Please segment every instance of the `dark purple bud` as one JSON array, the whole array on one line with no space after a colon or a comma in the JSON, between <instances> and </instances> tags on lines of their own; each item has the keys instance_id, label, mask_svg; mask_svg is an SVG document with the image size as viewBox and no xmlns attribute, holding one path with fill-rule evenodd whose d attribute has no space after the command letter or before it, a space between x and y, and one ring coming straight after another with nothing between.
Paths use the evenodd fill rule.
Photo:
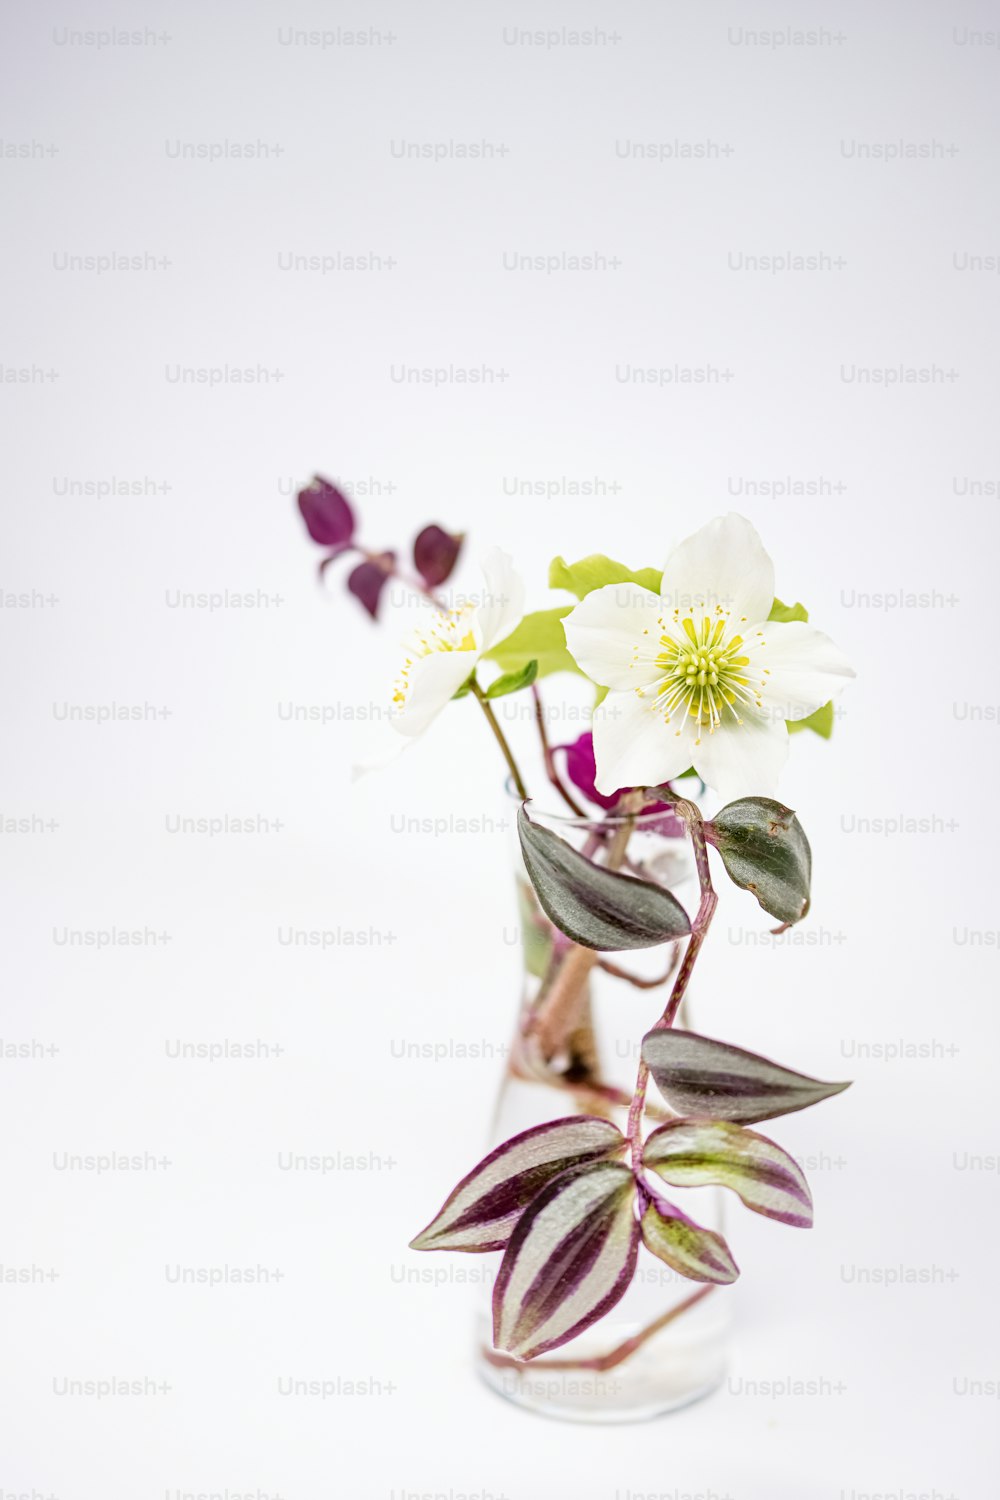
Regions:
<instances>
[{"instance_id":1,"label":"dark purple bud","mask_svg":"<svg viewBox=\"0 0 1000 1500\"><path fill-rule=\"evenodd\" d=\"M393 575L396 554L392 552L385 552L372 559L358 564L352 571L348 579L348 588L373 618L377 618L378 606L384 586Z\"/></svg>"},{"instance_id":2,"label":"dark purple bud","mask_svg":"<svg viewBox=\"0 0 1000 1500\"><path fill-rule=\"evenodd\" d=\"M424 528L415 539L413 553L416 570L431 589L445 582L451 574L456 564L465 534L450 534L434 523Z\"/></svg>"},{"instance_id":3,"label":"dark purple bud","mask_svg":"<svg viewBox=\"0 0 1000 1500\"><path fill-rule=\"evenodd\" d=\"M298 504L311 538L320 545L342 549L349 545L353 537L355 526L355 518L349 502L338 488L317 475L310 484L298 493Z\"/></svg>"},{"instance_id":4,"label":"dark purple bud","mask_svg":"<svg viewBox=\"0 0 1000 1500\"><path fill-rule=\"evenodd\" d=\"M572 744L554 747L556 751L564 752L566 774L579 791L590 801L608 811L614 809L621 798L629 788L622 788L611 794L604 794L598 791L595 784L596 774L596 763L592 732L586 731ZM664 816L656 831L668 836L680 836L684 830L667 803L654 803L643 809L643 815L655 812L663 812Z\"/></svg>"}]
</instances>

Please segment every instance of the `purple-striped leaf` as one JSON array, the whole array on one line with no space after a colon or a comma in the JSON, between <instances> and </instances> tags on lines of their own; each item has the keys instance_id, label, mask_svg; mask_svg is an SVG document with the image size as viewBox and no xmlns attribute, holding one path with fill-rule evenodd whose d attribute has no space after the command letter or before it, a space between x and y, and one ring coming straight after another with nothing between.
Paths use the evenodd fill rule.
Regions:
<instances>
[{"instance_id":1,"label":"purple-striped leaf","mask_svg":"<svg viewBox=\"0 0 1000 1500\"><path fill-rule=\"evenodd\" d=\"M739 1270L723 1237L698 1225L672 1205L658 1199L649 1204L642 1216L641 1227L642 1240L646 1247L679 1274L692 1280L722 1285L731 1284L739 1275Z\"/></svg>"},{"instance_id":2,"label":"purple-striped leaf","mask_svg":"<svg viewBox=\"0 0 1000 1500\"><path fill-rule=\"evenodd\" d=\"M610 1310L623 1296L634 1275L639 1239L639 1226L635 1214L636 1185L631 1170L622 1163L604 1161L571 1169L553 1180L524 1212L512 1234L500 1266L493 1292L493 1328L495 1348L523 1361L569 1342Z\"/></svg>"},{"instance_id":3,"label":"purple-striped leaf","mask_svg":"<svg viewBox=\"0 0 1000 1500\"><path fill-rule=\"evenodd\" d=\"M464 534L451 534L434 523L424 528L415 539L413 547L414 563L417 571L430 588L435 588L446 581L455 567L464 538Z\"/></svg>"},{"instance_id":4,"label":"purple-striped leaf","mask_svg":"<svg viewBox=\"0 0 1000 1500\"><path fill-rule=\"evenodd\" d=\"M689 935L691 925L683 908L671 893L655 885L598 866L549 830L531 821L523 806L518 811L518 830L525 866L542 908L560 931L582 946L599 951L617 951L647 948Z\"/></svg>"},{"instance_id":5,"label":"purple-striped leaf","mask_svg":"<svg viewBox=\"0 0 1000 1500\"><path fill-rule=\"evenodd\" d=\"M567 1169L624 1153L625 1138L613 1123L588 1116L573 1116L553 1121L527 1130L509 1139L480 1162L455 1188L431 1223L411 1242L411 1248L421 1250L492 1251L505 1248L516 1222L526 1207L553 1178Z\"/></svg>"},{"instance_id":6,"label":"purple-striped leaf","mask_svg":"<svg viewBox=\"0 0 1000 1500\"><path fill-rule=\"evenodd\" d=\"M845 1090L849 1082L826 1083L792 1071L762 1057L739 1048L686 1031L658 1027L644 1036L641 1053L665 1099L680 1115L750 1124L803 1109Z\"/></svg>"},{"instance_id":7,"label":"purple-striped leaf","mask_svg":"<svg viewBox=\"0 0 1000 1500\"><path fill-rule=\"evenodd\" d=\"M357 598L372 617L377 618L378 605L383 590L392 575L396 555L391 552L384 552L371 559L358 564L349 575L347 585L350 592Z\"/></svg>"},{"instance_id":8,"label":"purple-striped leaf","mask_svg":"<svg viewBox=\"0 0 1000 1500\"><path fill-rule=\"evenodd\" d=\"M673 1186L721 1185L732 1189L749 1209L795 1227L811 1227L813 1221L812 1200L805 1177L796 1162L771 1140L738 1125L723 1121L672 1120L654 1131L646 1141L643 1153L644 1164Z\"/></svg>"},{"instance_id":9,"label":"purple-striped leaf","mask_svg":"<svg viewBox=\"0 0 1000 1500\"><path fill-rule=\"evenodd\" d=\"M338 488L323 478L316 476L311 483L298 493L298 505L311 538L321 545L340 549L347 546L352 540L355 526L355 519L349 502Z\"/></svg>"}]
</instances>

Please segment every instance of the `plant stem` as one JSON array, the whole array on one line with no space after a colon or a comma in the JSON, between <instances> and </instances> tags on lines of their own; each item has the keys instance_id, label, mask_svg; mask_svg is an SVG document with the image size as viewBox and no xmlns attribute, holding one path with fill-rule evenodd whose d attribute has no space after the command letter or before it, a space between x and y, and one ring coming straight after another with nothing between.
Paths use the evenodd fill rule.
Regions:
<instances>
[{"instance_id":1,"label":"plant stem","mask_svg":"<svg viewBox=\"0 0 1000 1500\"><path fill-rule=\"evenodd\" d=\"M529 800L529 796L512 752L485 693L473 676L470 683L470 688L480 705L503 754L519 797L522 802Z\"/></svg>"},{"instance_id":2,"label":"plant stem","mask_svg":"<svg viewBox=\"0 0 1000 1500\"><path fill-rule=\"evenodd\" d=\"M677 799L675 806L678 814L686 824L692 843L701 890L701 898L686 950L664 1011L652 1029L664 1029L672 1026L685 995L693 969L716 909L718 898L712 884L701 814L694 804L684 799ZM638 1170L641 1160L642 1147L641 1126L650 1072L645 1061L640 1061L634 1092L629 1112L627 1130L633 1170Z\"/></svg>"},{"instance_id":3,"label":"plant stem","mask_svg":"<svg viewBox=\"0 0 1000 1500\"><path fill-rule=\"evenodd\" d=\"M542 699L537 685L533 683L531 687L535 710L535 717L542 749L546 772L550 782L577 818L585 818L586 814L572 796L559 776L545 726Z\"/></svg>"},{"instance_id":4,"label":"plant stem","mask_svg":"<svg viewBox=\"0 0 1000 1500\"><path fill-rule=\"evenodd\" d=\"M654 978L644 978L633 974L626 969L605 958L599 958L597 965L601 970L628 983L637 989L649 989L661 987L671 979L677 967L677 957L678 949L671 961L666 971L662 976Z\"/></svg>"},{"instance_id":5,"label":"plant stem","mask_svg":"<svg viewBox=\"0 0 1000 1500\"><path fill-rule=\"evenodd\" d=\"M487 1361L494 1366L522 1371L578 1370L607 1371L622 1363L651 1338L682 1314L700 1302L717 1289L713 1284L703 1286L641 1330L604 1355L582 1360L541 1359L529 1362L519 1361L484 1347L483 1354Z\"/></svg>"}]
</instances>

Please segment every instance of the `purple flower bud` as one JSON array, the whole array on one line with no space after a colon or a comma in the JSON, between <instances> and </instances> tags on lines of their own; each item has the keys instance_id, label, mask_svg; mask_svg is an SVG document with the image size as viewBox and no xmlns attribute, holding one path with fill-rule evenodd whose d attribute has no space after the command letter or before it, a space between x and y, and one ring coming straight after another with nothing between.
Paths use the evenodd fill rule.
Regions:
<instances>
[{"instance_id":1,"label":"purple flower bud","mask_svg":"<svg viewBox=\"0 0 1000 1500\"><path fill-rule=\"evenodd\" d=\"M413 550L415 568L429 588L435 588L446 581L455 567L465 534L451 534L434 523L424 528L415 539Z\"/></svg>"},{"instance_id":2,"label":"purple flower bud","mask_svg":"<svg viewBox=\"0 0 1000 1500\"><path fill-rule=\"evenodd\" d=\"M382 590L393 574L396 555L392 552L384 552L357 565L348 577L348 589L357 598L372 617L376 618Z\"/></svg>"},{"instance_id":3,"label":"purple flower bud","mask_svg":"<svg viewBox=\"0 0 1000 1500\"><path fill-rule=\"evenodd\" d=\"M355 526L355 518L349 502L338 488L323 478L315 476L312 482L298 493L298 504L311 538L320 545L342 550L352 542Z\"/></svg>"}]
</instances>

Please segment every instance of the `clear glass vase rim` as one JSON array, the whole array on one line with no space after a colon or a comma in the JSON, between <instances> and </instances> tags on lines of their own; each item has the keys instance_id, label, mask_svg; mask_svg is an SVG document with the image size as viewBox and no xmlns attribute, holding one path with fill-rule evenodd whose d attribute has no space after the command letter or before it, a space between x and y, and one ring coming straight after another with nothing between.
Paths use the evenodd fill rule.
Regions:
<instances>
[{"instance_id":1,"label":"clear glass vase rim","mask_svg":"<svg viewBox=\"0 0 1000 1500\"><path fill-rule=\"evenodd\" d=\"M661 823L665 815L663 807L649 809L634 815L612 813L578 816L570 812L553 812L539 806L530 798L526 805L532 817L547 824L556 824L564 828L590 831L601 830L614 830L629 821L633 828L642 831ZM509 777L505 785L505 791L511 800L520 803L520 798L512 781Z\"/></svg>"}]
</instances>

